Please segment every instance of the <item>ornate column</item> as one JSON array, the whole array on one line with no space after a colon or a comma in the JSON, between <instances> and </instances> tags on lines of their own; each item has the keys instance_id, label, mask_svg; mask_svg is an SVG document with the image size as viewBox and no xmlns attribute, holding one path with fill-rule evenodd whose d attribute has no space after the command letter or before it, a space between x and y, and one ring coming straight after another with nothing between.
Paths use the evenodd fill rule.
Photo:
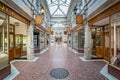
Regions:
<instances>
[{"instance_id":1,"label":"ornate column","mask_svg":"<svg viewBox=\"0 0 120 80\"><path fill-rule=\"evenodd\" d=\"M34 53L34 38L33 34L34 30L34 21L33 23L31 20L30 25L28 28L28 37L27 50L27 60L31 60L35 58Z\"/></svg>"}]
</instances>

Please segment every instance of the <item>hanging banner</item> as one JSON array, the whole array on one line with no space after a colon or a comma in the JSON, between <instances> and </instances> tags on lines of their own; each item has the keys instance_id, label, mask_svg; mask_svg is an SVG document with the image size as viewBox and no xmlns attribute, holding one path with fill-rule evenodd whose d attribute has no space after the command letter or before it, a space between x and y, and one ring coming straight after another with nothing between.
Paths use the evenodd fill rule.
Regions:
<instances>
[{"instance_id":1,"label":"hanging banner","mask_svg":"<svg viewBox=\"0 0 120 80\"><path fill-rule=\"evenodd\" d=\"M43 15L36 15L35 20L36 24L42 24L43 23L42 16Z\"/></svg>"},{"instance_id":2,"label":"hanging banner","mask_svg":"<svg viewBox=\"0 0 120 80\"><path fill-rule=\"evenodd\" d=\"M82 24L83 22L83 16L81 15L76 15L76 24Z\"/></svg>"}]
</instances>

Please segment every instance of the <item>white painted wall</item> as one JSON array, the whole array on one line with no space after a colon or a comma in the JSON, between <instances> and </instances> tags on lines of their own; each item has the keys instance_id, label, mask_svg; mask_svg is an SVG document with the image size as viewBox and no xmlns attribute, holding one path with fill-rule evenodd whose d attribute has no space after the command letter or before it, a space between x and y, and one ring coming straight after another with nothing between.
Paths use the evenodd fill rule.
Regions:
<instances>
[{"instance_id":1,"label":"white painted wall","mask_svg":"<svg viewBox=\"0 0 120 80\"><path fill-rule=\"evenodd\" d=\"M96 0L92 0L88 6L89 7L88 10L88 16L93 12L99 8L100 6L106 2L108 1L106 0L97 0L96 2ZM95 1L95 3L93 2Z\"/></svg>"},{"instance_id":2,"label":"white painted wall","mask_svg":"<svg viewBox=\"0 0 120 80\"><path fill-rule=\"evenodd\" d=\"M26 26L24 25L22 26L21 24L20 26L16 26L15 30L15 34L20 34L27 35L27 24Z\"/></svg>"},{"instance_id":3,"label":"white painted wall","mask_svg":"<svg viewBox=\"0 0 120 80\"><path fill-rule=\"evenodd\" d=\"M28 6L21 0L11 0L22 9L29 15L32 17L32 11L30 9L30 5L28 3ZM24 0L27 4L28 2L26 1L28 0Z\"/></svg>"}]
</instances>

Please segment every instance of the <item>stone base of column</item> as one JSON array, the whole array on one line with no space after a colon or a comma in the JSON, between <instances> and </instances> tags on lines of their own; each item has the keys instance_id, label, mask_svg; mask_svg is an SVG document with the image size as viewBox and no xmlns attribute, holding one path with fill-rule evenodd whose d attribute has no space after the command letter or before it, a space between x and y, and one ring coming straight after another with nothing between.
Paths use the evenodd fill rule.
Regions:
<instances>
[{"instance_id":1,"label":"stone base of column","mask_svg":"<svg viewBox=\"0 0 120 80\"><path fill-rule=\"evenodd\" d=\"M87 48L87 49L84 50L84 58L87 60L91 60L92 59L91 50Z\"/></svg>"},{"instance_id":2,"label":"stone base of column","mask_svg":"<svg viewBox=\"0 0 120 80\"><path fill-rule=\"evenodd\" d=\"M27 53L27 60L33 60L35 58L34 53L34 49L29 48L28 52Z\"/></svg>"}]
</instances>

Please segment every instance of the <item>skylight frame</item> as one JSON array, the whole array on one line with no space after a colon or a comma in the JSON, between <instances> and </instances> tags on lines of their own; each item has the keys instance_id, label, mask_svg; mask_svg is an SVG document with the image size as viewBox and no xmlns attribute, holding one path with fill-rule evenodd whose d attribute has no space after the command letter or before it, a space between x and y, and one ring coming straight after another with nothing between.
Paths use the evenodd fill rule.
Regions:
<instances>
[{"instance_id":1,"label":"skylight frame","mask_svg":"<svg viewBox=\"0 0 120 80\"><path fill-rule=\"evenodd\" d=\"M48 5L48 8L49 8L50 13L51 17L56 17L56 15L53 14L58 14L57 16L59 17L59 14L60 14L61 17L63 16L63 17L67 17L68 10L71 2L71 0L46 0ZM57 6L57 9L54 9L54 8L53 9L50 7ZM60 11L60 13L55 13ZM62 11L65 10L66 7L66 11ZM64 9L62 9L64 7ZM53 1L53 2L50 2ZM61 8L62 5L62 8ZM61 15L62 12L62 15ZM58 11L58 10L60 10Z\"/></svg>"}]
</instances>

